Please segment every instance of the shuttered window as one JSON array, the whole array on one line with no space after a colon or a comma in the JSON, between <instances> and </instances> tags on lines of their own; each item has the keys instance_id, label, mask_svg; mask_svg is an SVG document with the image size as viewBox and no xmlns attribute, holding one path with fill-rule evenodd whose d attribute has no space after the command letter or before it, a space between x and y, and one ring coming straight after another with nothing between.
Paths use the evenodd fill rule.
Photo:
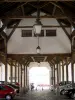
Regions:
<instances>
[{"instance_id":1,"label":"shuttered window","mask_svg":"<svg viewBox=\"0 0 75 100\"><path fill-rule=\"evenodd\" d=\"M22 37L32 37L32 30L22 30Z\"/></svg>"},{"instance_id":2,"label":"shuttered window","mask_svg":"<svg viewBox=\"0 0 75 100\"><path fill-rule=\"evenodd\" d=\"M56 30L46 30L46 36L56 36Z\"/></svg>"}]
</instances>

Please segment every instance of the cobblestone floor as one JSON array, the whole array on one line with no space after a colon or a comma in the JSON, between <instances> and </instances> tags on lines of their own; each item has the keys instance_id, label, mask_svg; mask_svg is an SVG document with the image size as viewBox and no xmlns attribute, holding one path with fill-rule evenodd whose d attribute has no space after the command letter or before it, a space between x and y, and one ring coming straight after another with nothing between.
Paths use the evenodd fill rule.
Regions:
<instances>
[{"instance_id":1,"label":"cobblestone floor","mask_svg":"<svg viewBox=\"0 0 75 100\"><path fill-rule=\"evenodd\" d=\"M72 99L68 99L68 98L64 96L59 96L61 95L58 96L52 92L48 91L44 91L46 90L42 91L30 91L24 95L16 96L14 100L74 100Z\"/></svg>"}]
</instances>

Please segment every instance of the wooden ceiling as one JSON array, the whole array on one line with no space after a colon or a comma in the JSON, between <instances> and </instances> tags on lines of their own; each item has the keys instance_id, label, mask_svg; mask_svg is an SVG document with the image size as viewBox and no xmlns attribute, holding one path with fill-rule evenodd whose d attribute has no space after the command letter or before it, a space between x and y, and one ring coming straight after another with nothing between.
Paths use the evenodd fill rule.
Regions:
<instances>
[{"instance_id":1,"label":"wooden ceiling","mask_svg":"<svg viewBox=\"0 0 75 100\"><path fill-rule=\"evenodd\" d=\"M0 52L5 52L4 38L8 42L11 36L17 27L20 22L23 18L36 18L36 16L32 16L33 13L37 12L37 0L0 0L0 19L2 20L3 24L3 25L0 29ZM71 24L75 29L75 1L73 0L40 0L39 4L40 8L40 11L45 13L45 15L44 16L40 16L40 18L56 18L60 26L64 31L65 33L68 37L71 42L71 35L69 35L65 28L64 26L63 28L63 24L69 27L71 27ZM10 58L14 60L17 60L18 58L18 61L24 62L25 59L30 59L30 61L39 61L37 62L44 61L49 61L56 56L54 54L51 58L51 55L43 55L39 56L29 55L28 56L26 55L21 56L19 55L15 56L17 55L8 55L8 58ZM8 37L5 32L2 30L4 30L6 26L7 28L14 26L13 27L13 28L9 35ZM73 33L74 35L74 32ZM53 64L53 61L52 62Z\"/></svg>"}]
</instances>

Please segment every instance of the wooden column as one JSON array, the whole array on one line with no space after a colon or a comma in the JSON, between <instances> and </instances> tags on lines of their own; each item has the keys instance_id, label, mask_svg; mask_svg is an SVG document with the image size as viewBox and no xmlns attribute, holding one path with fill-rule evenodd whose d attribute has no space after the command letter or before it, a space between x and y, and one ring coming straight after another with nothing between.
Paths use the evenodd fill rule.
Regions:
<instances>
[{"instance_id":1,"label":"wooden column","mask_svg":"<svg viewBox=\"0 0 75 100\"><path fill-rule=\"evenodd\" d=\"M51 68L52 71L51 72L51 83L53 86L53 65Z\"/></svg>"},{"instance_id":2,"label":"wooden column","mask_svg":"<svg viewBox=\"0 0 75 100\"><path fill-rule=\"evenodd\" d=\"M56 66L57 70L57 94L59 94L59 59L60 58L56 57L56 64L57 68Z\"/></svg>"},{"instance_id":3,"label":"wooden column","mask_svg":"<svg viewBox=\"0 0 75 100\"><path fill-rule=\"evenodd\" d=\"M18 65L18 83L20 83L19 80L19 62Z\"/></svg>"},{"instance_id":4,"label":"wooden column","mask_svg":"<svg viewBox=\"0 0 75 100\"><path fill-rule=\"evenodd\" d=\"M21 65L21 88L22 86L22 63Z\"/></svg>"},{"instance_id":5,"label":"wooden column","mask_svg":"<svg viewBox=\"0 0 75 100\"><path fill-rule=\"evenodd\" d=\"M10 71L10 81L12 84L13 72L13 65L12 67L13 63L11 59Z\"/></svg>"},{"instance_id":6,"label":"wooden column","mask_svg":"<svg viewBox=\"0 0 75 100\"><path fill-rule=\"evenodd\" d=\"M68 60L66 58L66 80L68 83Z\"/></svg>"},{"instance_id":7,"label":"wooden column","mask_svg":"<svg viewBox=\"0 0 75 100\"><path fill-rule=\"evenodd\" d=\"M71 63L71 67L72 79L72 86L74 83L74 64L72 60Z\"/></svg>"},{"instance_id":8,"label":"wooden column","mask_svg":"<svg viewBox=\"0 0 75 100\"><path fill-rule=\"evenodd\" d=\"M24 88L25 86L25 64L24 66Z\"/></svg>"},{"instance_id":9,"label":"wooden column","mask_svg":"<svg viewBox=\"0 0 75 100\"><path fill-rule=\"evenodd\" d=\"M61 64L59 62L59 82L61 82Z\"/></svg>"},{"instance_id":10,"label":"wooden column","mask_svg":"<svg viewBox=\"0 0 75 100\"><path fill-rule=\"evenodd\" d=\"M62 62L62 80L64 83L64 68L63 59Z\"/></svg>"},{"instance_id":11,"label":"wooden column","mask_svg":"<svg viewBox=\"0 0 75 100\"><path fill-rule=\"evenodd\" d=\"M57 62L57 85L59 85L59 67L58 69L59 65Z\"/></svg>"},{"instance_id":12,"label":"wooden column","mask_svg":"<svg viewBox=\"0 0 75 100\"><path fill-rule=\"evenodd\" d=\"M53 74L54 78L54 88L55 86L55 65L53 66L54 68L54 76Z\"/></svg>"},{"instance_id":13,"label":"wooden column","mask_svg":"<svg viewBox=\"0 0 75 100\"><path fill-rule=\"evenodd\" d=\"M7 39L6 38L4 39L5 45L5 83L7 83Z\"/></svg>"},{"instance_id":14,"label":"wooden column","mask_svg":"<svg viewBox=\"0 0 75 100\"><path fill-rule=\"evenodd\" d=\"M15 82L16 84L17 74L17 68L16 64L17 62L15 60Z\"/></svg>"},{"instance_id":15,"label":"wooden column","mask_svg":"<svg viewBox=\"0 0 75 100\"><path fill-rule=\"evenodd\" d=\"M27 85L27 65L26 67L26 87Z\"/></svg>"}]
</instances>

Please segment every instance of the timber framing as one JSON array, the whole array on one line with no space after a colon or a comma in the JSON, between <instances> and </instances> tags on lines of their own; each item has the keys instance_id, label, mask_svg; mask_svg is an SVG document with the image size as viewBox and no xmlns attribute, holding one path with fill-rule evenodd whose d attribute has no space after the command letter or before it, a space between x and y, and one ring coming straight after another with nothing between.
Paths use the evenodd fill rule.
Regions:
<instances>
[{"instance_id":1,"label":"timber framing","mask_svg":"<svg viewBox=\"0 0 75 100\"><path fill-rule=\"evenodd\" d=\"M0 0L0 2L24 2L29 1L27 0ZM48 1L62 1L60 0L45 0ZM72 0L61 0L64 1L74 1ZM30 2L34 1L36 0L29 0ZM44 0L39 0L42 1L46 1Z\"/></svg>"},{"instance_id":2,"label":"timber framing","mask_svg":"<svg viewBox=\"0 0 75 100\"><path fill-rule=\"evenodd\" d=\"M4 40L5 38L7 41L7 43L16 29L17 28L32 28L32 26L19 26L19 23L21 19L30 18L35 18L36 20L36 15L33 13L37 12L37 1L35 0L0 0L0 18L3 23L3 25L0 29L0 54L1 60L4 64L8 63L11 64L11 59L13 63L13 66L15 61L16 61L20 64L21 64L25 65L26 61L28 63L36 61L34 62L37 62L46 61L50 63L53 67L56 64L57 60L56 58L58 57L59 58L59 62L63 60L65 62L65 59L68 58L69 58L68 61L68 65L71 61L71 53L59 54L39 54L41 55L33 54L8 54L6 55L5 51ZM73 0L40 0L39 6L40 8L40 12L44 13L42 14L44 15L40 14L40 19L47 18L54 18L58 21L59 25L55 26L51 25L52 26L43 26L43 28L47 28L56 27L57 28L61 27L70 41L71 43L71 37L67 31L66 32L66 28L71 28L72 25L75 29L75 1ZM7 28L12 28L12 30L9 35L8 37L7 35L4 31L4 30L7 26ZM75 32L73 32L72 34L73 36ZM6 59L6 61L4 60ZM65 63L63 64L65 65ZM7 57L7 60L6 58Z\"/></svg>"},{"instance_id":3,"label":"timber framing","mask_svg":"<svg viewBox=\"0 0 75 100\"><path fill-rule=\"evenodd\" d=\"M57 20L59 24L67 36L70 41L71 44L71 37L65 28L64 26L63 28L63 24L59 21L61 20Z\"/></svg>"},{"instance_id":4,"label":"timber framing","mask_svg":"<svg viewBox=\"0 0 75 100\"><path fill-rule=\"evenodd\" d=\"M14 32L18 26L20 22L20 19L14 26L11 32L7 38L7 42L8 42Z\"/></svg>"},{"instance_id":5,"label":"timber framing","mask_svg":"<svg viewBox=\"0 0 75 100\"><path fill-rule=\"evenodd\" d=\"M59 25L50 25L48 26L43 26L41 27L46 28L57 27L62 27ZM14 28L33 28L33 26L18 26L16 27ZM63 25L63 27L69 28L71 27L67 25ZM9 27L7 28L13 28L15 27L13 26L11 26Z\"/></svg>"}]
</instances>

